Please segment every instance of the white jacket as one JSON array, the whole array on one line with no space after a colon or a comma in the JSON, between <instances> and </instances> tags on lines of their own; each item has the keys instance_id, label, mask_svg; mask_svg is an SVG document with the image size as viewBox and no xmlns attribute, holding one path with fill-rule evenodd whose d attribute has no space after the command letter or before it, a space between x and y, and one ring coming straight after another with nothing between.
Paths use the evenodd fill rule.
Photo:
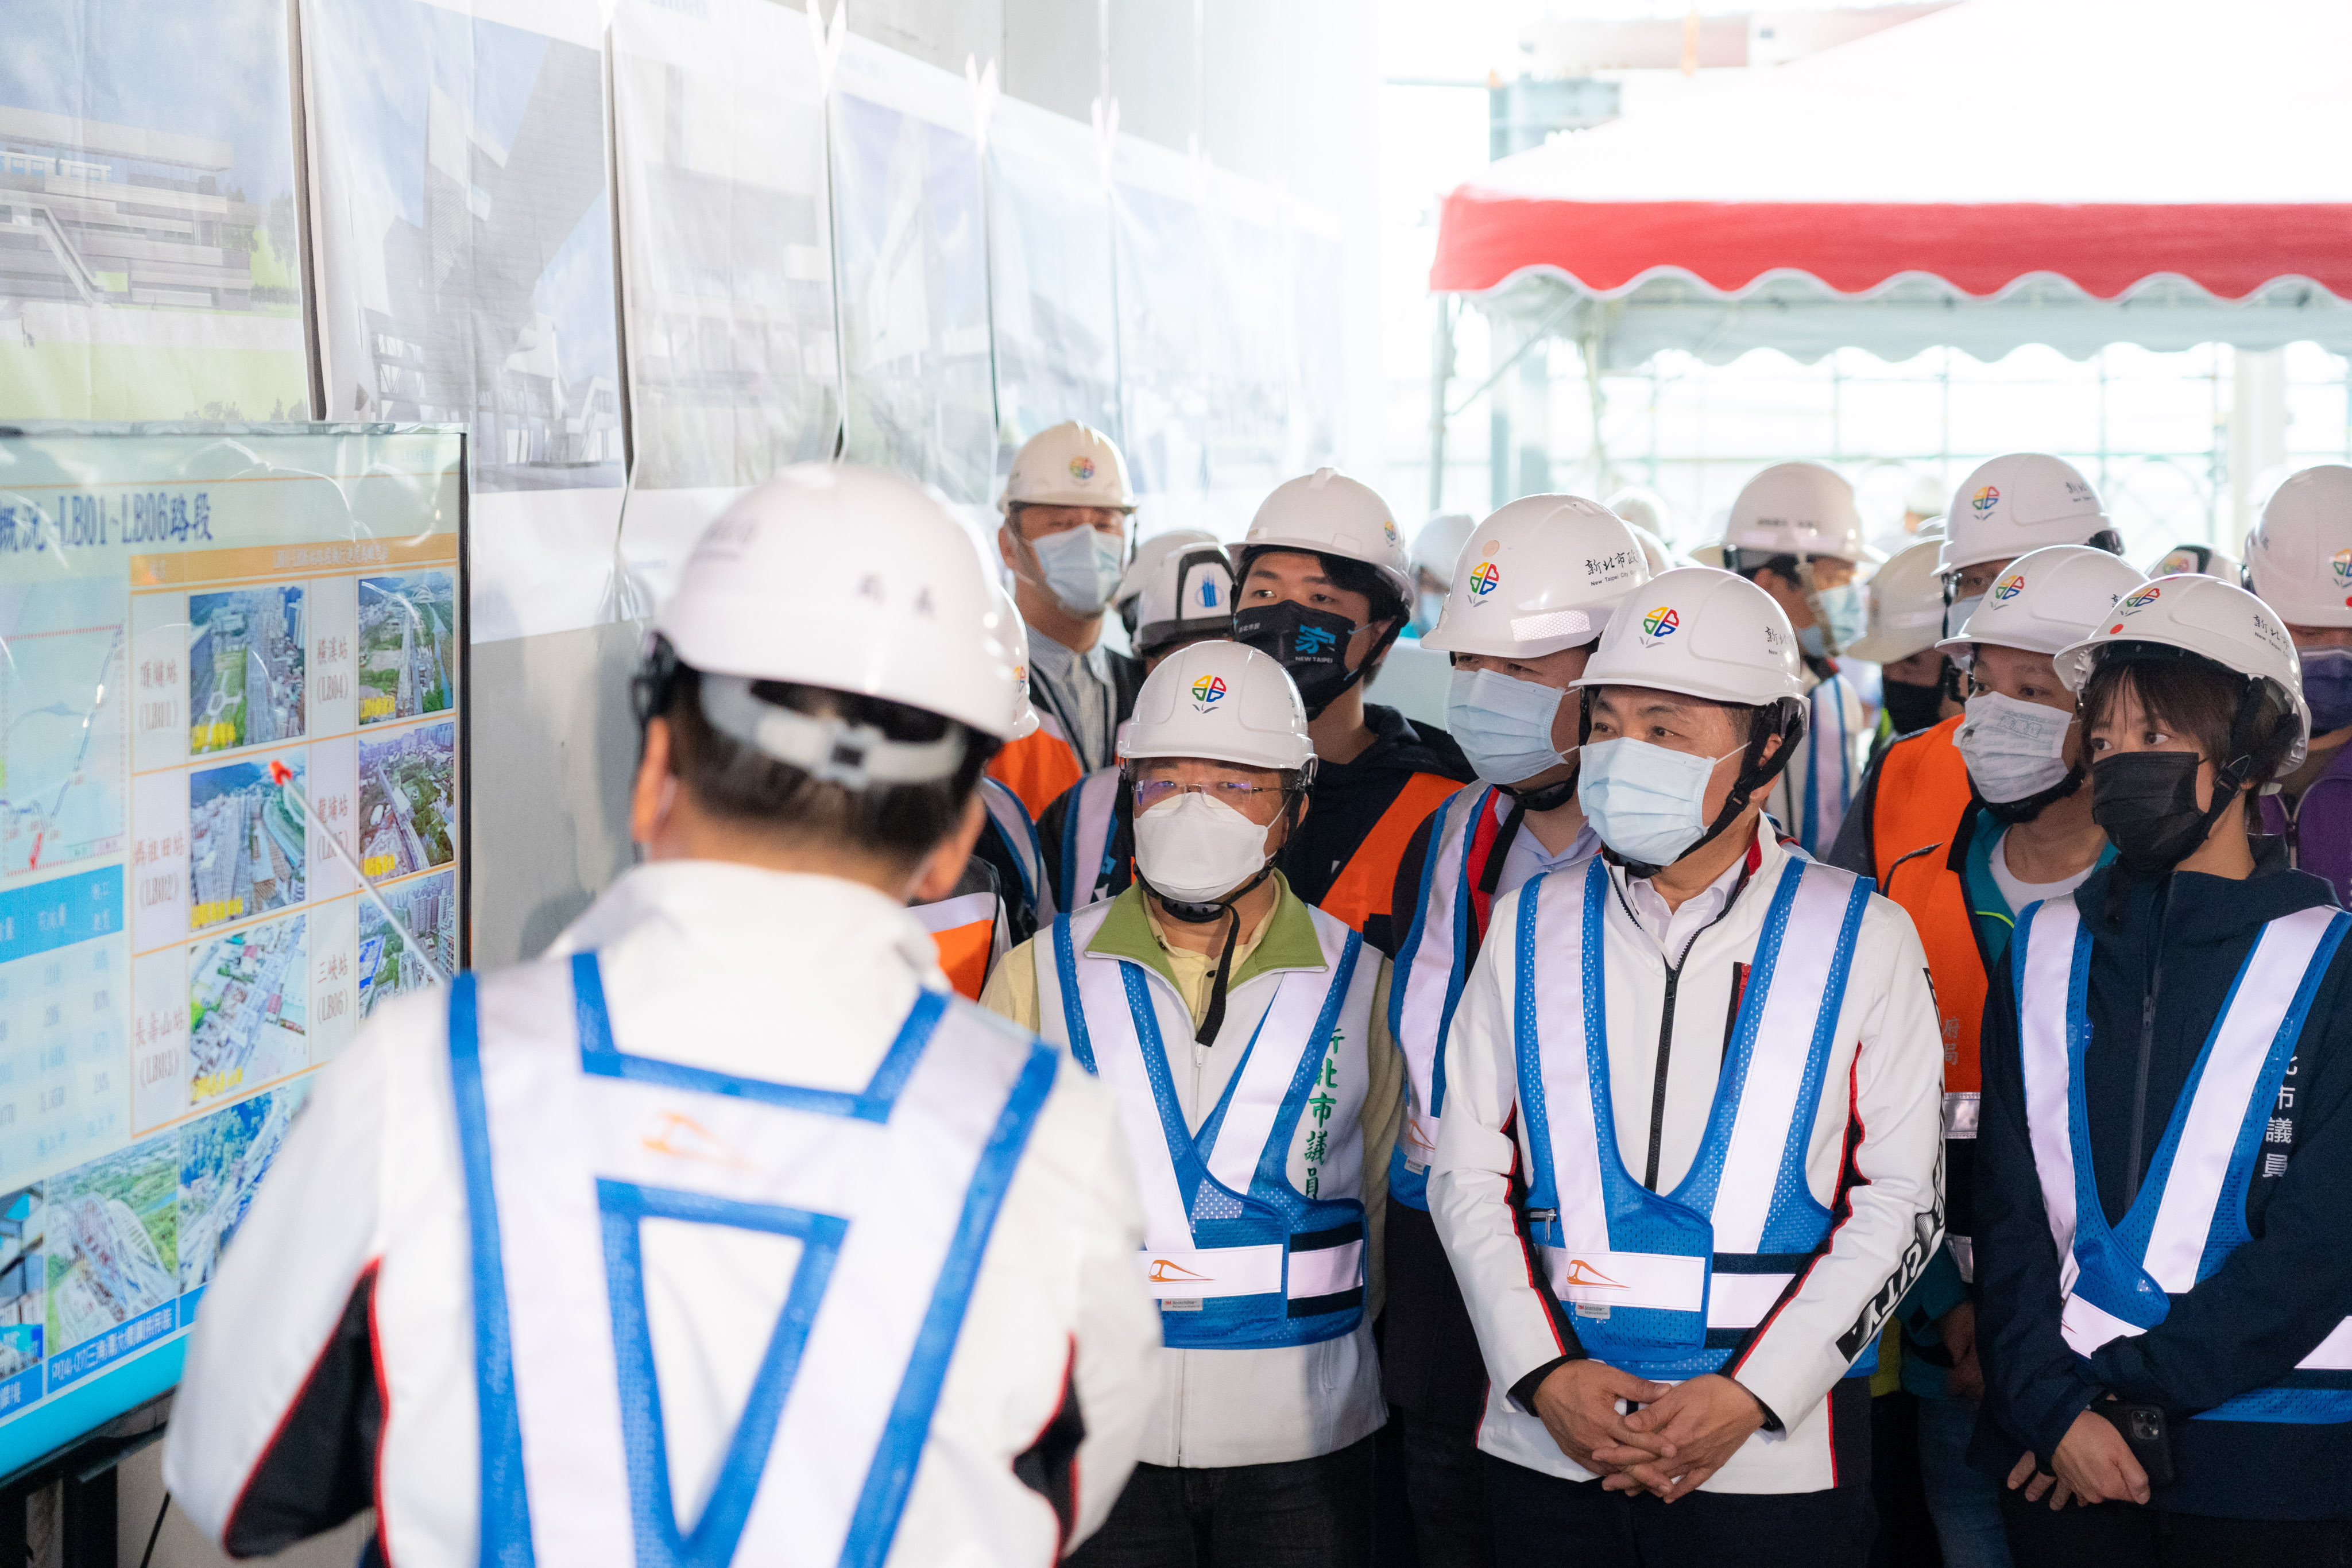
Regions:
<instances>
[{"instance_id":1,"label":"white jacket","mask_svg":"<svg viewBox=\"0 0 2352 1568\"><path fill-rule=\"evenodd\" d=\"M467 1189L461 1170L444 994L392 1001L321 1078L209 1291L189 1354L165 1456L166 1484L206 1534L243 1555L329 1526L371 1499L330 1485L339 1448L349 1475L370 1477L389 1556L411 1568L475 1563L479 1538L479 1442ZM1141 1213L1110 1103L1101 1087L1062 1062L1003 1194L887 1556L892 1564L1043 1563L1099 1524L1125 1483L1152 1397L1159 1315L1136 1278ZM556 943L556 953L596 950L614 1040L623 1053L817 1090L865 1090L919 992L942 988L930 938L902 907L856 883L715 862L648 864L628 873ZM647 1291L671 1469L685 1507L715 1470L751 1374L777 1321L770 1249L719 1245L667 1254L660 1295ZM1086 1432L1072 1458L1048 1439L1073 1435L1073 1413ZM592 1299L576 1309L604 1322L609 1304ZM509 1299L530 1285L509 1270ZM1066 1535L1055 1502L1075 1508Z\"/></svg>"},{"instance_id":2,"label":"white jacket","mask_svg":"<svg viewBox=\"0 0 2352 1568\"><path fill-rule=\"evenodd\" d=\"M1874 894L1863 917L1805 1167L1811 1194L1836 1214L1827 1255L1727 1370L1777 1416L1784 1430L1759 1433L1704 1485L1713 1491L1775 1493L1822 1490L1837 1483L1840 1418L1867 1420L1866 1401L1834 1417L1828 1396L1849 1369L1839 1343L1866 1344L1926 1263L1940 1236L1941 1041L1920 943L1906 912ZM1447 1045L1447 1102L1428 1188L1431 1211L1460 1280L1491 1381L1479 1447L1506 1460L1573 1480L1591 1478L1561 1452L1539 1420L1511 1396L1517 1384L1565 1352L1509 1201L1512 1173L1533 1166L1517 1119L1513 1002L1518 977L1515 931L1524 888L1496 903L1489 936L1466 985ZM1675 984L1655 1190L1672 1190L1698 1155L1725 1050L1736 967L1749 965L1789 853L1768 833L1759 835L1757 866L1721 917L1693 938ZM1616 1134L1633 1178L1641 1182L1650 1145L1668 975L1658 944L1625 909L1622 872L1612 869L1603 931L1607 1035ZM1546 961L1575 962L1575 954L1545 954Z\"/></svg>"}]
</instances>

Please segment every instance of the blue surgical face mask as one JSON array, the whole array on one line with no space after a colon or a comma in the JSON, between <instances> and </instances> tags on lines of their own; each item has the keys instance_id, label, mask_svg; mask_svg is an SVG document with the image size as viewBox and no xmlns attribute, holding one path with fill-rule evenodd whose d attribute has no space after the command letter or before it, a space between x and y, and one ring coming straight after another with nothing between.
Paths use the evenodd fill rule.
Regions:
<instances>
[{"instance_id":1,"label":"blue surgical face mask","mask_svg":"<svg viewBox=\"0 0 2352 1568\"><path fill-rule=\"evenodd\" d=\"M1454 669L1451 676L1446 725L1481 780L1491 785L1517 785L1566 760L1551 741L1555 719L1565 694L1562 690L1484 670Z\"/></svg>"},{"instance_id":2,"label":"blue surgical face mask","mask_svg":"<svg viewBox=\"0 0 2352 1568\"><path fill-rule=\"evenodd\" d=\"M1851 582L1835 587L1816 589L1814 595L1818 619L1815 624L1799 631L1800 643L1808 653L1817 658L1827 656L1827 641L1822 622L1826 622L1827 631L1842 652L1862 638L1867 628L1867 606L1860 587Z\"/></svg>"},{"instance_id":3,"label":"blue surgical face mask","mask_svg":"<svg viewBox=\"0 0 2352 1568\"><path fill-rule=\"evenodd\" d=\"M1099 613L1110 601L1123 574L1126 553L1125 536L1108 534L1092 528L1076 528L1030 541L1043 575L1043 583L1073 615L1090 617Z\"/></svg>"},{"instance_id":4,"label":"blue surgical face mask","mask_svg":"<svg viewBox=\"0 0 2352 1568\"><path fill-rule=\"evenodd\" d=\"M1958 637L1970 618L1982 604L1986 595L1980 594L1955 600L1946 609L1944 625L1946 637Z\"/></svg>"},{"instance_id":5,"label":"blue surgical face mask","mask_svg":"<svg viewBox=\"0 0 2352 1568\"><path fill-rule=\"evenodd\" d=\"M1579 801L1593 831L1608 847L1628 861L1661 867L1673 863L1694 847L1706 833L1705 794L1719 758L1693 756L1630 737L1586 743L1580 751Z\"/></svg>"},{"instance_id":6,"label":"blue surgical face mask","mask_svg":"<svg viewBox=\"0 0 2352 1568\"><path fill-rule=\"evenodd\" d=\"M2352 648L2324 647L2301 651L2302 692L2312 711L2314 735L2323 734L2352 726Z\"/></svg>"}]
</instances>

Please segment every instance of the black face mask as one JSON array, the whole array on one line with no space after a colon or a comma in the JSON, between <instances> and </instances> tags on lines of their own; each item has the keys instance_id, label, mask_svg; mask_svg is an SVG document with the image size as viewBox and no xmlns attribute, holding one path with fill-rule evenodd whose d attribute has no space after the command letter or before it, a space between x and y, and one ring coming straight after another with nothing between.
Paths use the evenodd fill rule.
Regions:
<instances>
[{"instance_id":1,"label":"black face mask","mask_svg":"<svg viewBox=\"0 0 2352 1568\"><path fill-rule=\"evenodd\" d=\"M1883 684L1883 703L1895 736L1906 735L1928 728L1940 722L1942 684L1919 685L1886 680Z\"/></svg>"},{"instance_id":2,"label":"black face mask","mask_svg":"<svg viewBox=\"0 0 2352 1568\"><path fill-rule=\"evenodd\" d=\"M1234 640L1276 659L1291 675L1311 720L1352 685L1361 671L1350 672L1345 663L1349 643L1357 627L1345 616L1284 601L1242 608L1234 617Z\"/></svg>"},{"instance_id":3,"label":"black face mask","mask_svg":"<svg viewBox=\"0 0 2352 1568\"><path fill-rule=\"evenodd\" d=\"M2198 848L2227 798L2217 794L2212 812L2198 807L2196 784L2201 758L2191 751L2151 751L2121 754L2100 760L2092 768L2093 819L2106 833L2123 863L2137 871L2168 872Z\"/></svg>"}]
</instances>

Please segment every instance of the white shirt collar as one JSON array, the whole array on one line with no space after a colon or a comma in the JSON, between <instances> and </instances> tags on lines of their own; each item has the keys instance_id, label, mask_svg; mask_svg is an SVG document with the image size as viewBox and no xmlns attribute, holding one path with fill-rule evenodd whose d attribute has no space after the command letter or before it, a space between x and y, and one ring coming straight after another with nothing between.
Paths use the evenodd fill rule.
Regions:
<instances>
[{"instance_id":1,"label":"white shirt collar","mask_svg":"<svg viewBox=\"0 0 2352 1568\"><path fill-rule=\"evenodd\" d=\"M1627 877L1621 867L1611 868L1623 891L1626 905L1643 930L1654 939L1669 966L1679 966L1697 935L1720 917L1739 885L1749 858L1743 853L1706 887L1672 910L1648 879L1635 880ZM1758 828L1762 855L1756 874L1761 877L1780 852L1779 847L1759 819Z\"/></svg>"}]
</instances>

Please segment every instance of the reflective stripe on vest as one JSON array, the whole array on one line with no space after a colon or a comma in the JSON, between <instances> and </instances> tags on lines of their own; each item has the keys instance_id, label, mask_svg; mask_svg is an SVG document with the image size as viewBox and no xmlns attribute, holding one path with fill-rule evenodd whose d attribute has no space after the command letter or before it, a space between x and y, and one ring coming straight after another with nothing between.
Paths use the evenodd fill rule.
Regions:
<instances>
[{"instance_id":1,"label":"reflective stripe on vest","mask_svg":"<svg viewBox=\"0 0 2352 1568\"><path fill-rule=\"evenodd\" d=\"M1075 911L1108 896L1108 884L1117 869L1112 862L1112 846L1116 832L1116 809L1120 779L1118 768L1112 767L1087 775L1064 814L1060 897L1062 908Z\"/></svg>"},{"instance_id":2,"label":"reflective stripe on vest","mask_svg":"<svg viewBox=\"0 0 2352 1568\"><path fill-rule=\"evenodd\" d=\"M1017 795L999 780L983 776L977 787L995 831L1007 846L1022 881L1021 895L1034 922L1049 920L1057 907L1045 871L1042 847L1034 823Z\"/></svg>"},{"instance_id":3,"label":"reflective stripe on vest","mask_svg":"<svg viewBox=\"0 0 2352 1568\"><path fill-rule=\"evenodd\" d=\"M1390 984L1389 1023L1404 1058L1407 1083L1405 1116L1390 1162L1390 1197L1417 1209L1426 1210L1426 1168L1433 1155L1444 1102L1444 1050L1466 974L1469 939L1477 924L1472 904L1476 878L1466 867L1478 823L1488 819L1499 790L1474 785L1461 788L1440 810L1429 837L1421 884L1423 894L1399 951Z\"/></svg>"},{"instance_id":4,"label":"reflective stripe on vest","mask_svg":"<svg viewBox=\"0 0 2352 1568\"><path fill-rule=\"evenodd\" d=\"M991 760L985 771L1012 789L1034 821L1066 790L1079 780L1085 771L1076 754L1053 716L1040 712L1040 727L1024 739L1005 744Z\"/></svg>"},{"instance_id":5,"label":"reflective stripe on vest","mask_svg":"<svg viewBox=\"0 0 2352 1568\"><path fill-rule=\"evenodd\" d=\"M2028 1130L2040 1187L2062 1265L2062 1331L2070 1347L2085 1359L2113 1339L2142 1333L2164 1321L2172 1297L2189 1292L2251 1238L2244 1217L2245 1197L2270 1118L2313 998L2352 917L2333 908L2306 909L2270 921L2242 966L2149 1164L2145 1182L2121 1225L2108 1225L2087 1151L2088 1114L2083 1064L2092 1032L2086 1005L2092 937L2071 895L2033 904L2021 916L2012 945ZM2244 1393L2196 1418L2311 1423L2352 1420L2352 1389L2327 1386L2326 1375L2352 1370L2352 1318L2346 1318L2278 1386Z\"/></svg>"},{"instance_id":6,"label":"reflective stripe on vest","mask_svg":"<svg viewBox=\"0 0 2352 1568\"><path fill-rule=\"evenodd\" d=\"M1083 953L1112 905L1106 903L1055 920L1050 944L1054 976L1050 992L1041 977L1041 998L1058 993L1060 1023L1073 1057L1110 1088L1134 1162L1147 1224L1140 1265L1150 1291L1161 1301L1164 1343L1184 1348L1275 1348L1316 1343L1350 1333L1362 1319L1366 1261L1360 1122L1367 1076L1370 1011L1379 965L1359 965L1362 939L1311 910L1326 967L1270 975L1276 989L1218 1104L1193 1133L1176 1097L1165 1040L1192 1039L1191 1010L1166 978L1133 962ZM1287 1170L1301 1120L1312 1116L1308 1147L1323 1151L1310 1194L1293 1186Z\"/></svg>"},{"instance_id":7,"label":"reflective stripe on vest","mask_svg":"<svg viewBox=\"0 0 2352 1568\"><path fill-rule=\"evenodd\" d=\"M1434 774L1416 773L1409 778L1392 802L1371 828L1318 904L1350 930L1360 932L1366 920L1373 915L1390 915L1396 872L1414 831L1441 804L1465 787L1458 782Z\"/></svg>"},{"instance_id":8,"label":"reflective stripe on vest","mask_svg":"<svg viewBox=\"0 0 2352 1568\"><path fill-rule=\"evenodd\" d=\"M1843 1098L1824 1082L1870 882L1818 863L1789 859L1766 915L1699 1152L1673 1194L1650 1192L1627 1174L1619 1152L1611 1091L1603 946L1610 874L1597 856L1579 878L1533 878L1520 892L1516 1018L1518 1100L1534 1166L1527 1215L1556 1297L1574 1313L1576 1334L1592 1355L1653 1378L1681 1379L1720 1369L1801 1276L1832 1231L1832 1212L1813 1197L1806 1175L1807 1152L1825 1103L1843 1115ZM1875 1364L1867 1351L1854 1370Z\"/></svg>"},{"instance_id":9,"label":"reflective stripe on vest","mask_svg":"<svg viewBox=\"0 0 2352 1568\"><path fill-rule=\"evenodd\" d=\"M1827 852L1851 804L1855 785L1853 738L1848 729L1844 695L1852 688L1842 674L1834 674L1816 685L1808 696L1807 769L1796 834L1801 845L1812 856ZM1824 774L1834 783L1824 789Z\"/></svg>"},{"instance_id":10,"label":"reflective stripe on vest","mask_svg":"<svg viewBox=\"0 0 2352 1568\"><path fill-rule=\"evenodd\" d=\"M451 1071L470 1224L481 1445L481 1563L500 1565L810 1561L878 1567L889 1553L998 1211L1057 1070L1057 1054L1018 1030L933 991L923 993L863 1092L747 1080L619 1050L611 1036L594 955L491 977L460 976L450 991ZM719 1459L706 1501L682 1531L674 1499L696 1484L669 1471L678 1422L698 1418L692 1392L664 1407L645 1281L647 1220L797 1239L800 1256L734 1432L691 1434Z\"/></svg>"},{"instance_id":11,"label":"reflective stripe on vest","mask_svg":"<svg viewBox=\"0 0 2352 1568\"><path fill-rule=\"evenodd\" d=\"M1002 956L1004 934L999 919L1000 901L991 891L962 894L930 904L910 906L908 912L933 936L941 968L957 992L970 999L977 999L994 960Z\"/></svg>"}]
</instances>

